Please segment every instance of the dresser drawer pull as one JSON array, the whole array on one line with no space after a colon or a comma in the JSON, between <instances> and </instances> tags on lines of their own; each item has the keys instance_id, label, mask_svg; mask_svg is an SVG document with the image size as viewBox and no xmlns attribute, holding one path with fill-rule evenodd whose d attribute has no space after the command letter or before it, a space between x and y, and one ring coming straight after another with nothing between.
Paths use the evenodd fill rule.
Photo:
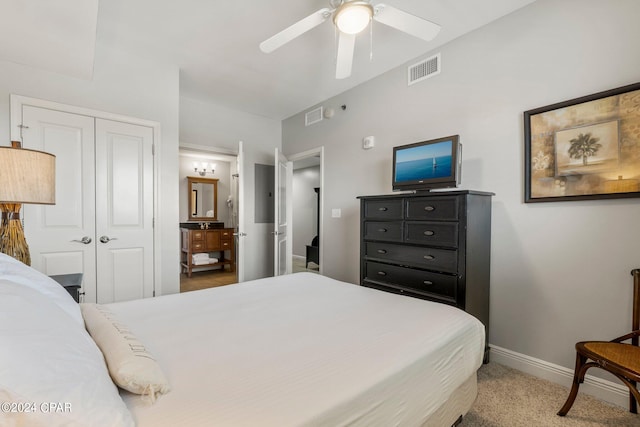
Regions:
<instances>
[{"instance_id":1,"label":"dresser drawer pull","mask_svg":"<svg viewBox=\"0 0 640 427\"><path fill-rule=\"evenodd\" d=\"M433 285L433 282L431 281L426 280L422 282L424 283L422 284L427 285Z\"/></svg>"},{"instance_id":2,"label":"dresser drawer pull","mask_svg":"<svg viewBox=\"0 0 640 427\"><path fill-rule=\"evenodd\" d=\"M378 208L378 211L382 211L383 212L388 210L388 208L386 207L382 207Z\"/></svg>"},{"instance_id":3,"label":"dresser drawer pull","mask_svg":"<svg viewBox=\"0 0 640 427\"><path fill-rule=\"evenodd\" d=\"M383 233L387 232L387 229L383 228L381 228L376 231Z\"/></svg>"},{"instance_id":4,"label":"dresser drawer pull","mask_svg":"<svg viewBox=\"0 0 640 427\"><path fill-rule=\"evenodd\" d=\"M382 271L378 271L378 273L377 274L381 276L386 276L387 274L386 272Z\"/></svg>"},{"instance_id":5,"label":"dresser drawer pull","mask_svg":"<svg viewBox=\"0 0 640 427\"><path fill-rule=\"evenodd\" d=\"M433 206L426 206L425 205L424 210L430 212L435 210L435 207Z\"/></svg>"},{"instance_id":6,"label":"dresser drawer pull","mask_svg":"<svg viewBox=\"0 0 640 427\"><path fill-rule=\"evenodd\" d=\"M387 252L388 251L383 249L379 249L376 251L380 254L386 254Z\"/></svg>"},{"instance_id":7,"label":"dresser drawer pull","mask_svg":"<svg viewBox=\"0 0 640 427\"><path fill-rule=\"evenodd\" d=\"M430 255L425 255L423 258L427 260L434 260L435 258L434 256Z\"/></svg>"},{"instance_id":8,"label":"dresser drawer pull","mask_svg":"<svg viewBox=\"0 0 640 427\"><path fill-rule=\"evenodd\" d=\"M426 232L425 230L423 234L427 236L432 236L436 233L434 231L428 230Z\"/></svg>"}]
</instances>

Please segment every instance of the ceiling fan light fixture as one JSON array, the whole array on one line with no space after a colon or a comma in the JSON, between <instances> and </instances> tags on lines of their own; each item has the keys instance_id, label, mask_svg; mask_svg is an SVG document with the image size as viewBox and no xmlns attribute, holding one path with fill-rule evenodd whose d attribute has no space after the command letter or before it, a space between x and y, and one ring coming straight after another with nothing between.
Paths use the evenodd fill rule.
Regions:
<instances>
[{"instance_id":1,"label":"ceiling fan light fixture","mask_svg":"<svg viewBox=\"0 0 640 427\"><path fill-rule=\"evenodd\" d=\"M373 7L367 1L348 1L339 6L334 15L333 19L335 24L340 31L347 34L357 34L364 30L368 25L373 16Z\"/></svg>"}]
</instances>

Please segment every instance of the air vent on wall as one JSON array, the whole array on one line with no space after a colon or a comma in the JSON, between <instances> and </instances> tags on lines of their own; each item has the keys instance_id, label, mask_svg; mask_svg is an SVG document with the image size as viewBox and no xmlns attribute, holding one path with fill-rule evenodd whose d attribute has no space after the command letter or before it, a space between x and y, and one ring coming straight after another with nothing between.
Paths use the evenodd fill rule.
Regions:
<instances>
[{"instance_id":1,"label":"air vent on wall","mask_svg":"<svg viewBox=\"0 0 640 427\"><path fill-rule=\"evenodd\" d=\"M441 54L439 53L435 55L419 62L408 67L408 85L411 85L431 77L440 73L441 69Z\"/></svg>"},{"instance_id":2,"label":"air vent on wall","mask_svg":"<svg viewBox=\"0 0 640 427\"><path fill-rule=\"evenodd\" d=\"M323 108L322 106L310 111L308 111L305 115L305 126L308 126L323 120Z\"/></svg>"}]
</instances>

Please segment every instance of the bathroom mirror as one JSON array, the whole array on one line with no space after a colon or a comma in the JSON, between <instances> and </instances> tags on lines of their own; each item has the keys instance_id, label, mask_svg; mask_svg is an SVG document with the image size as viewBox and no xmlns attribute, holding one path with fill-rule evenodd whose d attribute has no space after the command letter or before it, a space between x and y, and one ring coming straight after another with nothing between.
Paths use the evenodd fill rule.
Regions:
<instances>
[{"instance_id":1,"label":"bathroom mirror","mask_svg":"<svg viewBox=\"0 0 640 427\"><path fill-rule=\"evenodd\" d=\"M187 177L188 182L189 220L198 220L213 221L217 220L217 187L218 179L197 177Z\"/></svg>"}]
</instances>

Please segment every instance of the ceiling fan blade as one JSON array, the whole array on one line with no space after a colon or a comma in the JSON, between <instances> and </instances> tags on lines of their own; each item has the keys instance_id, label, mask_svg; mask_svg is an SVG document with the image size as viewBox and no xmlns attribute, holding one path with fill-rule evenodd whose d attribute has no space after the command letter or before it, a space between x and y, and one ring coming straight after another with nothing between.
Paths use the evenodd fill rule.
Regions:
<instances>
[{"instance_id":1,"label":"ceiling fan blade","mask_svg":"<svg viewBox=\"0 0 640 427\"><path fill-rule=\"evenodd\" d=\"M336 79L343 79L349 77L351 74L356 34L348 34L340 32L337 55L336 75Z\"/></svg>"},{"instance_id":2,"label":"ceiling fan blade","mask_svg":"<svg viewBox=\"0 0 640 427\"><path fill-rule=\"evenodd\" d=\"M429 41L436 37L442 27L434 23L385 4L379 4L374 7L375 13L373 19L379 22L424 40Z\"/></svg>"},{"instance_id":3,"label":"ceiling fan blade","mask_svg":"<svg viewBox=\"0 0 640 427\"><path fill-rule=\"evenodd\" d=\"M324 8L317 11L264 41L259 45L261 50L265 53L270 53L285 44L324 22L331 14L331 10L327 8Z\"/></svg>"}]
</instances>

